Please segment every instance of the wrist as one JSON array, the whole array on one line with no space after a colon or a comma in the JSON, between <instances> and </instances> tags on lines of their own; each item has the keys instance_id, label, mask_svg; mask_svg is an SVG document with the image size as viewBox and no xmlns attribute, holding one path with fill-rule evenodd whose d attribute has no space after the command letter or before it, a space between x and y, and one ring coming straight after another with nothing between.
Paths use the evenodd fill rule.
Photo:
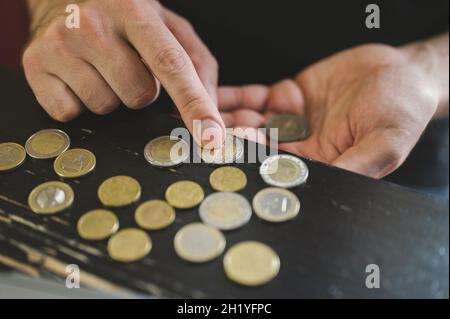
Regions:
<instances>
[{"instance_id":1,"label":"wrist","mask_svg":"<svg viewBox=\"0 0 450 319\"><path fill-rule=\"evenodd\" d=\"M64 6L77 1L71 0L26 0L27 4L28 12L30 20L30 31L32 32L41 24L44 19L51 11L56 9L63 8L64 13Z\"/></svg>"}]
</instances>

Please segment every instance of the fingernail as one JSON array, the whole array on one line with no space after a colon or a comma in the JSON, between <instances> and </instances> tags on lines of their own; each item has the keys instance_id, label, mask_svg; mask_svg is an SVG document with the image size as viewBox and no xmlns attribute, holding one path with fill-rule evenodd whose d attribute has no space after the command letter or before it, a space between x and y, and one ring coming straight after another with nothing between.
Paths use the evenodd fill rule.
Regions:
<instances>
[{"instance_id":1,"label":"fingernail","mask_svg":"<svg viewBox=\"0 0 450 319\"><path fill-rule=\"evenodd\" d=\"M224 139L223 128L216 122L210 119L206 119L201 122L201 143L203 148L219 148L223 145Z\"/></svg>"}]
</instances>

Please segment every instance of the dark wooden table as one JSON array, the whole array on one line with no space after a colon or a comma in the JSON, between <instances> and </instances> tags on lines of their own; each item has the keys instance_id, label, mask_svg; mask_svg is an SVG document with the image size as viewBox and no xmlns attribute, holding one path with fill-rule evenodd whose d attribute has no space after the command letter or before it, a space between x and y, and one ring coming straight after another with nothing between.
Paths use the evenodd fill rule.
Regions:
<instances>
[{"instance_id":1,"label":"dark wooden table","mask_svg":"<svg viewBox=\"0 0 450 319\"><path fill-rule=\"evenodd\" d=\"M139 180L143 188L142 200L164 197L165 188L177 180L190 179L200 183L208 194L213 192L208 183L208 177L215 167L204 164L185 164L172 171L153 168L143 159L143 148L150 139L167 134L182 123L164 113L168 102L163 99L156 105L139 112L122 109L108 116L100 117L87 113L69 124L60 124L53 121L40 109L21 74L10 74L3 70L0 74L1 105L0 110L0 142L13 141L23 144L32 133L43 128L61 128L70 135L73 147L87 148L96 154L98 165L94 173L82 179L66 181L75 189L76 199L71 209L54 217L43 217L32 214L26 205L29 192L40 183L58 178L52 169L52 162L27 159L24 165L15 171L0 175L0 254L2 262L31 275L49 276L53 272L63 276L65 264L77 264L83 272L92 276L85 279L99 288L125 288L132 291L166 297L245 297L254 298L361 297L365 298L398 297L449 297L449 233L448 202L382 181L378 181L309 161L310 177L306 185L294 190L302 202L301 215L292 221L277 225L267 223L253 216L249 224L238 230L226 233L227 247L244 240L259 240L271 246L281 255L281 270L279 276L270 283L258 288L241 287L227 280L222 269L222 258L200 265L184 262L175 255L172 244L174 235L182 225L199 220L197 209L177 213L176 223L166 230L150 233L154 246L149 256L142 261L130 264L122 264L112 261L105 252L105 242L93 243L84 242L77 236L75 225L78 218L88 210L102 206L96 196L99 184L108 177L119 174L130 175ZM242 194L250 200L255 193L266 186L258 174L258 164L240 164L250 180ZM381 289L369 289L365 287L366 266L373 263L379 266L381 274ZM123 227L135 226L133 219L134 206L115 210Z\"/></svg>"}]
</instances>

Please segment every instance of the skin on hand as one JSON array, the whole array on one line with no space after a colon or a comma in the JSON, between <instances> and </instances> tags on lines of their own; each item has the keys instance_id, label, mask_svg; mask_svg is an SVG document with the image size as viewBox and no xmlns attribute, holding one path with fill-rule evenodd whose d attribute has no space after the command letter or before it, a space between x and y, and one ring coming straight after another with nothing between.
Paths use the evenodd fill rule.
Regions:
<instances>
[{"instance_id":1,"label":"skin on hand","mask_svg":"<svg viewBox=\"0 0 450 319\"><path fill-rule=\"evenodd\" d=\"M222 87L218 92L220 110L227 126L250 127L263 127L272 114L285 112L305 115L310 122L313 134L305 141L280 144L280 148L286 151L334 165L342 168L376 178L381 178L398 168L407 157L441 104L440 98L441 94L427 72L416 63L406 51L387 46L372 44L358 47L344 51L319 62L306 69L293 80L285 80L270 87L254 85L239 87ZM447 51L447 83L448 87L448 49ZM448 88L447 90L447 111L448 109Z\"/></svg>"},{"instance_id":2,"label":"skin on hand","mask_svg":"<svg viewBox=\"0 0 450 319\"><path fill-rule=\"evenodd\" d=\"M161 83L173 100L189 130L193 133L193 120L202 120L202 131L193 137L204 145L212 139L221 144L224 138L224 124L218 111L216 91L218 76L218 67L215 59L186 20L165 8L153 0L124 1L120 0L58 0L54 1L28 0L32 23L30 40L23 56L23 63L27 79L39 102L54 119L64 122L71 120L82 112L83 105L96 114L108 114L122 102L131 109L138 109L150 105L158 96ZM68 4L77 4L80 9L80 29L70 29L65 26L67 15L65 9ZM208 134L203 140L203 133L206 129Z\"/></svg>"}]
</instances>

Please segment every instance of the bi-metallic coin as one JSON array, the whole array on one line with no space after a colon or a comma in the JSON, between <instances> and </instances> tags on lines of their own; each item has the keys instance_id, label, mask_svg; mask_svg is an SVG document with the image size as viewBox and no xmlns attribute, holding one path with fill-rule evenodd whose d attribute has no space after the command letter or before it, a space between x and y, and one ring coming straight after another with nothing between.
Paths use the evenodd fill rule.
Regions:
<instances>
[{"instance_id":1,"label":"bi-metallic coin","mask_svg":"<svg viewBox=\"0 0 450 319\"><path fill-rule=\"evenodd\" d=\"M38 159L49 159L57 157L68 149L70 145L70 139L68 135L64 132L60 130L54 129L47 129L38 132L32 135L26 142L25 147L27 154L32 157Z\"/></svg>"},{"instance_id":2,"label":"bi-metallic coin","mask_svg":"<svg viewBox=\"0 0 450 319\"><path fill-rule=\"evenodd\" d=\"M297 216L300 210L300 202L297 196L293 193L285 189L270 187L272 188L267 188L260 191L254 196L252 205L256 215L262 219L271 222L283 222L292 219Z\"/></svg>"},{"instance_id":3,"label":"bi-metallic coin","mask_svg":"<svg viewBox=\"0 0 450 319\"><path fill-rule=\"evenodd\" d=\"M306 182L308 178L309 172L307 165L300 159L294 156L286 154L279 155L275 155L268 158L264 161L260 167L260 175L266 183L272 186L287 188L290 188L298 186Z\"/></svg>"},{"instance_id":4,"label":"bi-metallic coin","mask_svg":"<svg viewBox=\"0 0 450 319\"><path fill-rule=\"evenodd\" d=\"M29 196L28 201L29 206L32 211L37 214L44 215L54 214L62 211L70 207L74 200L74 193L71 187L64 183L56 181L52 181L40 185L33 189Z\"/></svg>"},{"instance_id":5,"label":"bi-metallic coin","mask_svg":"<svg viewBox=\"0 0 450 319\"><path fill-rule=\"evenodd\" d=\"M23 164L24 160L25 162L26 154L25 149L21 145L14 143L0 143L0 172L8 171L16 168Z\"/></svg>"},{"instance_id":6,"label":"bi-metallic coin","mask_svg":"<svg viewBox=\"0 0 450 319\"><path fill-rule=\"evenodd\" d=\"M199 211L200 217L203 222L222 230L232 230L243 226L249 222L252 212L251 206L245 197L237 193L223 192L215 193L208 195L200 206Z\"/></svg>"},{"instance_id":7,"label":"bi-metallic coin","mask_svg":"<svg viewBox=\"0 0 450 319\"><path fill-rule=\"evenodd\" d=\"M266 126L266 132L270 138L279 142L290 142L304 140L308 138L311 134L310 126L308 120L304 116L285 113L283 114L275 115L269 120ZM276 137L272 129L278 129L278 137Z\"/></svg>"},{"instance_id":8,"label":"bi-metallic coin","mask_svg":"<svg viewBox=\"0 0 450 319\"><path fill-rule=\"evenodd\" d=\"M54 170L60 177L65 178L75 178L84 176L88 174L93 171L96 165L96 159L95 155L91 152L87 150L83 149L71 149L66 151L57 157L54 163Z\"/></svg>"},{"instance_id":9,"label":"bi-metallic coin","mask_svg":"<svg viewBox=\"0 0 450 319\"><path fill-rule=\"evenodd\" d=\"M228 164L236 162L243 157L244 151L244 145L240 139L232 135L227 135L224 144L222 148L199 148L203 161L209 164L215 164L219 165Z\"/></svg>"},{"instance_id":10,"label":"bi-metallic coin","mask_svg":"<svg viewBox=\"0 0 450 319\"><path fill-rule=\"evenodd\" d=\"M174 247L176 252L179 257L187 261L199 263L209 261L221 255L225 248L226 244L225 236L220 231L213 227L200 223L191 223L181 228L177 233L174 239Z\"/></svg>"},{"instance_id":11,"label":"bi-metallic coin","mask_svg":"<svg viewBox=\"0 0 450 319\"><path fill-rule=\"evenodd\" d=\"M169 136L163 136L152 140L146 146L144 150L144 154L145 158L151 165L156 167L165 168L174 167L186 161L189 157L189 145L184 140L177 137Z\"/></svg>"}]
</instances>

